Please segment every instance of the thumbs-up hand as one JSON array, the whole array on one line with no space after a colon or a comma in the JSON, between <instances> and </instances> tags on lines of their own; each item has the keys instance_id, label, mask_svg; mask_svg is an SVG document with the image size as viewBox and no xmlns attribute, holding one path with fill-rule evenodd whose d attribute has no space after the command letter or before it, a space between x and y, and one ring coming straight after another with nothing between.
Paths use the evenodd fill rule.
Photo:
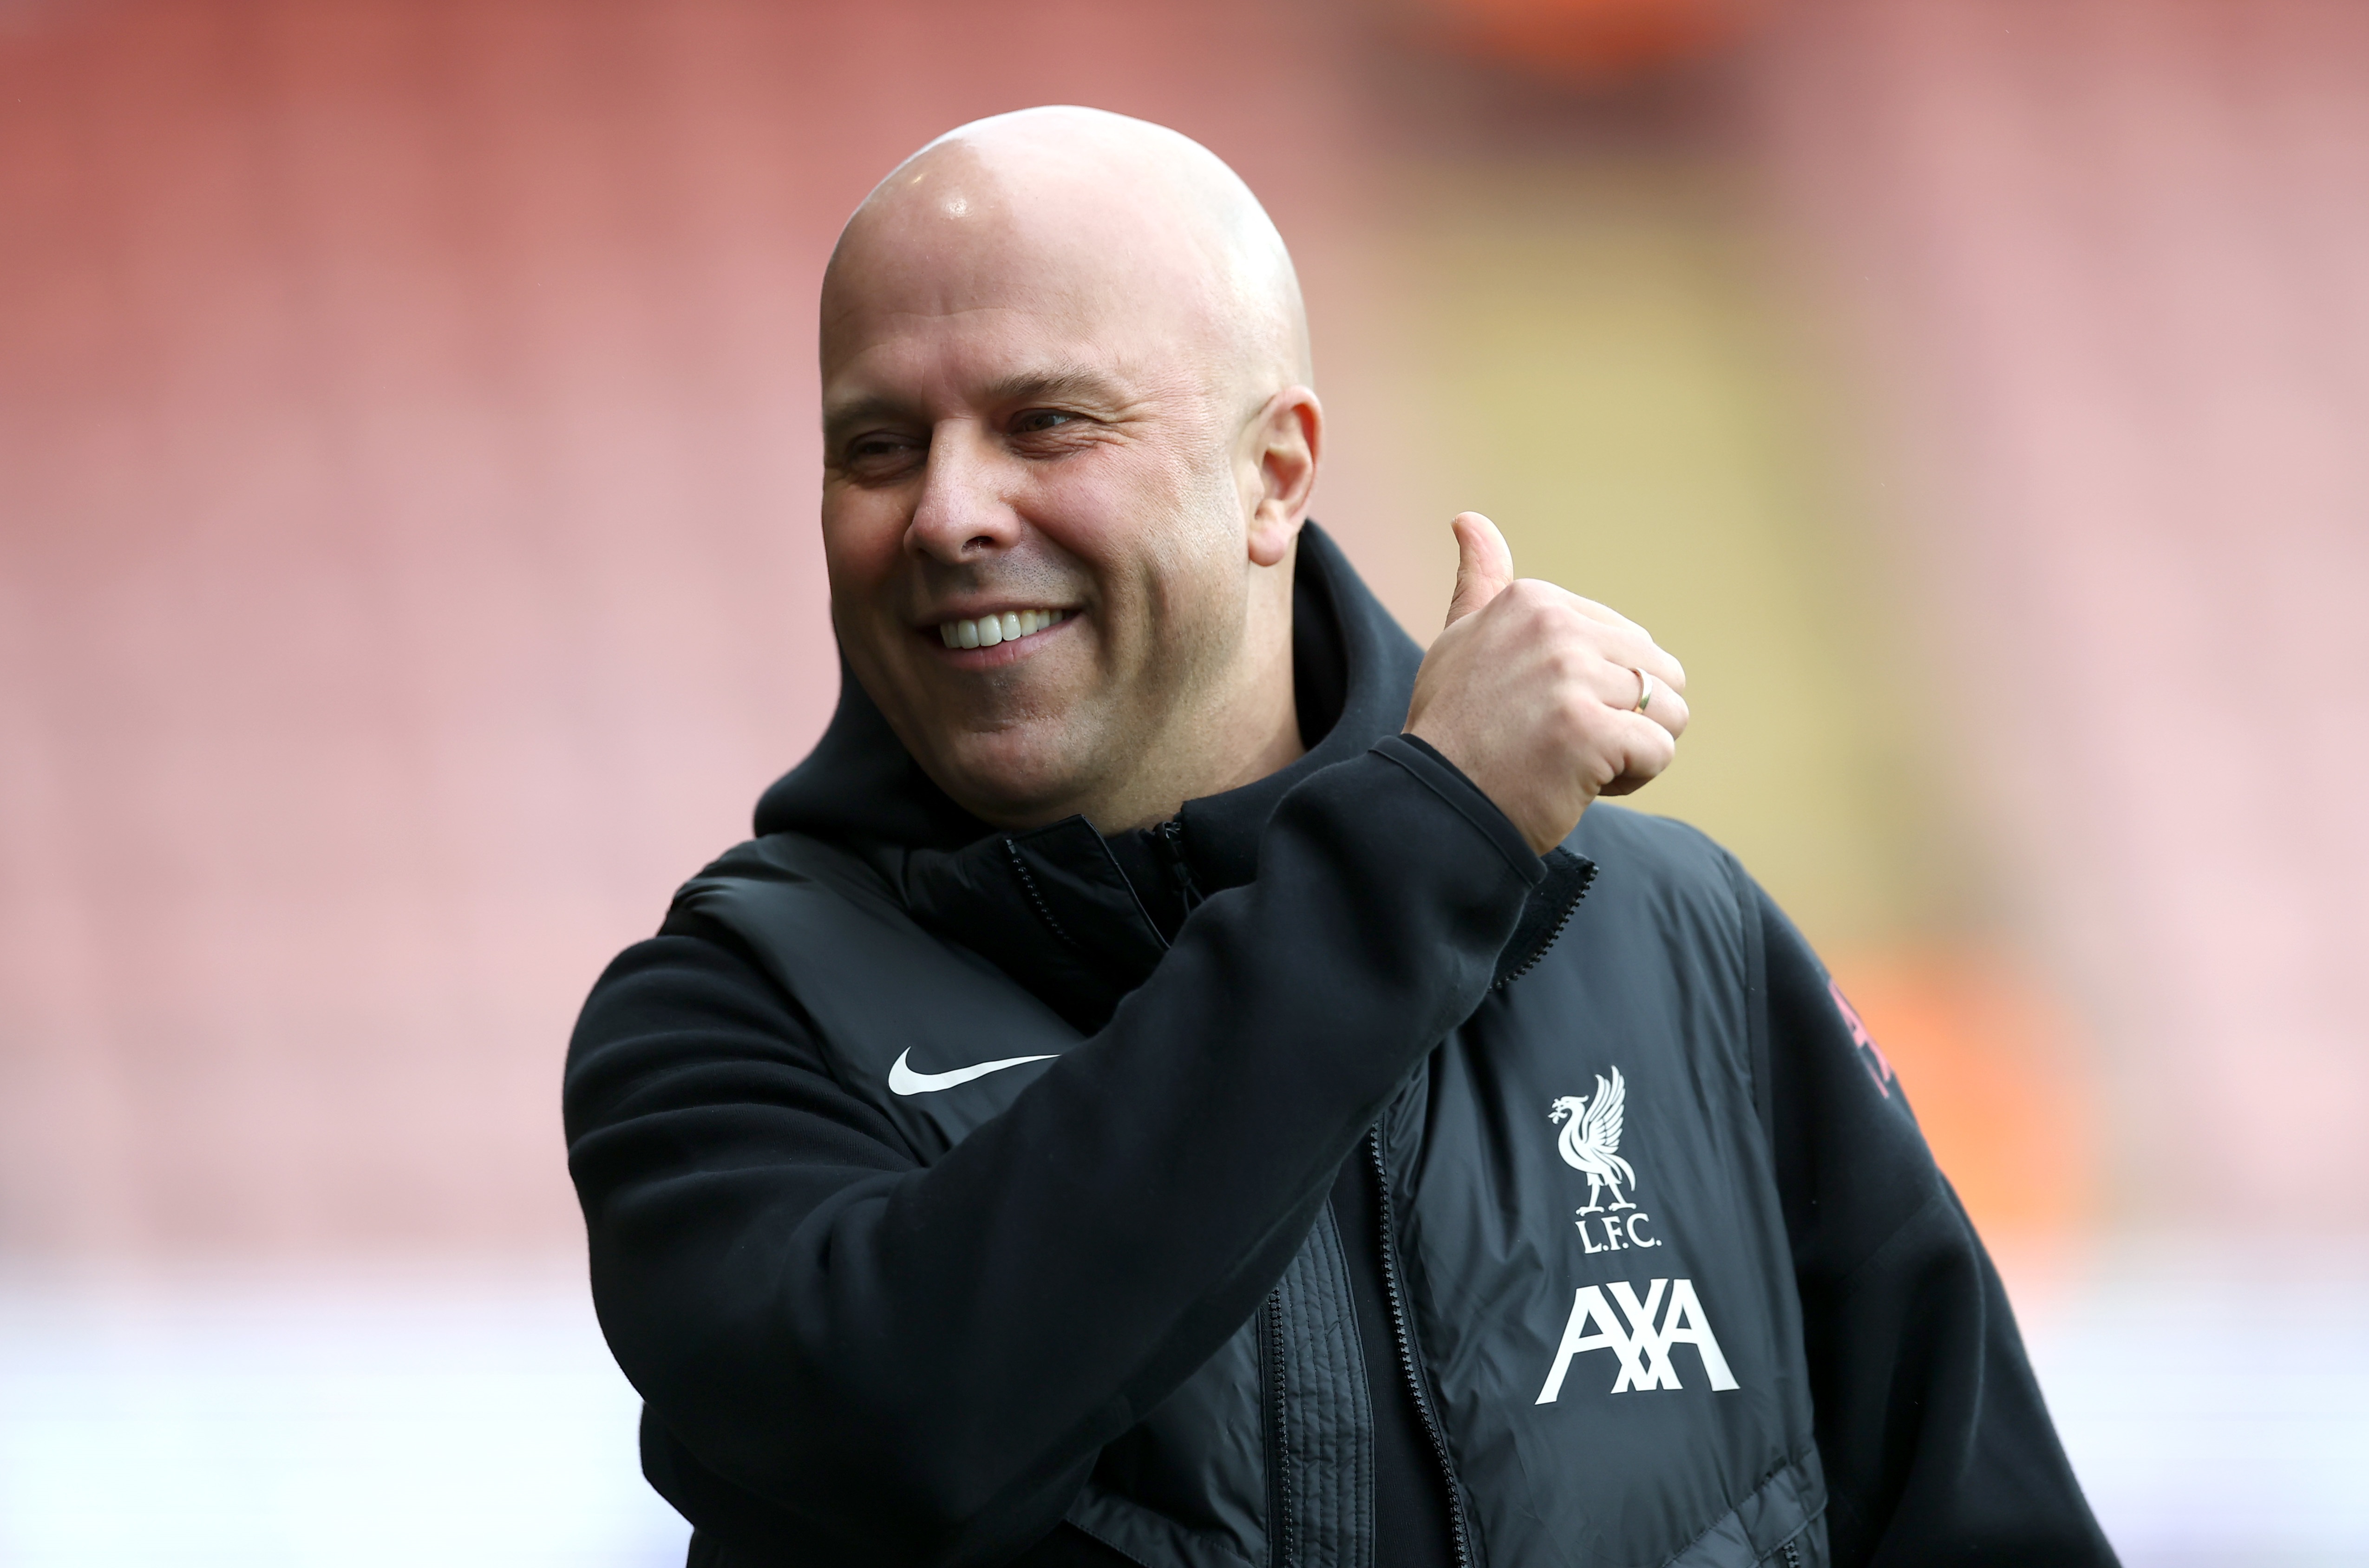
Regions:
<instances>
[{"instance_id":1,"label":"thumbs-up hand","mask_svg":"<svg viewBox=\"0 0 2369 1568\"><path fill-rule=\"evenodd\" d=\"M1683 668L1638 625L1603 606L1539 580L1514 578L1509 548L1494 522L1478 513L1464 512L1451 522L1459 548L1459 568L1446 625L1418 670L1405 729L1447 756L1493 800L1540 854L1562 841L1595 797L1639 789L1668 766L1688 720Z\"/></svg>"}]
</instances>

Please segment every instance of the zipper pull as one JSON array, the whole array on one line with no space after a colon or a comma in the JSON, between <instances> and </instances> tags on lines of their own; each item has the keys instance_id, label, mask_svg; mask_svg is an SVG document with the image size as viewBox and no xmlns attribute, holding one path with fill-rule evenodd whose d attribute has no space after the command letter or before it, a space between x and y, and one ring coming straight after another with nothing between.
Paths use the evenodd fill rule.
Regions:
<instances>
[{"instance_id":1,"label":"zipper pull","mask_svg":"<svg viewBox=\"0 0 2369 1568\"><path fill-rule=\"evenodd\" d=\"M1184 830L1180 818L1172 818L1160 825L1155 833L1155 841L1165 864L1169 879L1187 914L1204 899L1195 881L1184 844Z\"/></svg>"}]
</instances>

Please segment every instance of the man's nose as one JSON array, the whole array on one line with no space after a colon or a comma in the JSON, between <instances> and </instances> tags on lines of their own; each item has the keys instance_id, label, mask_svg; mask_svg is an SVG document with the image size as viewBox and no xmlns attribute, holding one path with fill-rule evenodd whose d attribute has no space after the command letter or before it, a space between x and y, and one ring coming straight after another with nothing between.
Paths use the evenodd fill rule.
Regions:
<instances>
[{"instance_id":1,"label":"man's nose","mask_svg":"<svg viewBox=\"0 0 2369 1568\"><path fill-rule=\"evenodd\" d=\"M1003 491L1001 464L981 428L973 421L947 421L934 429L925 463L922 486L907 533L908 549L950 563L962 563L1012 545L1017 535L1020 521Z\"/></svg>"}]
</instances>

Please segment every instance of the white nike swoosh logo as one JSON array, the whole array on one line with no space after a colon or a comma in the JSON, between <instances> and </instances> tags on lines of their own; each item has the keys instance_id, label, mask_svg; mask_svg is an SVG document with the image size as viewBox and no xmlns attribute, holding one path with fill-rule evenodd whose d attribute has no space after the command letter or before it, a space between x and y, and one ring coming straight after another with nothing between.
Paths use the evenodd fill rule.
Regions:
<instances>
[{"instance_id":1,"label":"white nike swoosh logo","mask_svg":"<svg viewBox=\"0 0 2369 1568\"><path fill-rule=\"evenodd\" d=\"M901 1054L893 1065L888 1077L888 1086L894 1093L903 1096L948 1089L1012 1067L1054 1059L1056 1054L1024 1056L983 1062L941 1073L923 1073L913 1070L908 1065L909 1050Z\"/></svg>"}]
</instances>

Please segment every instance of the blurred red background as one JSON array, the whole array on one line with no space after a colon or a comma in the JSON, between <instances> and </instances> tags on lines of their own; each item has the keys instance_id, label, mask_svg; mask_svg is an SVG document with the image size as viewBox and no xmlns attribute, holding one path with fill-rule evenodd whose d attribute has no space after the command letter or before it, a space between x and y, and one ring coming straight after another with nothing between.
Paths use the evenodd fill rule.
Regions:
<instances>
[{"instance_id":1,"label":"blurred red background","mask_svg":"<svg viewBox=\"0 0 2369 1568\"><path fill-rule=\"evenodd\" d=\"M1334 441L1317 511L1418 636L1434 627L1452 568L1444 518L1475 505L1505 523L1522 566L1636 613L1688 662L1699 720L1677 769L1637 804L1692 818L1739 851L1816 940L1895 1063L1944 1165L2003 1250L2099 1272L2137 1238L2235 1279L2270 1234L2321 1259L2369 1219L2369 1052L2354 990L2369 938L2369 10L2345 0L1434 0L833 6L729 0L11 0L0 6L0 1265L576 1256L555 1095L572 1013L606 958L655 924L672 886L743 833L755 795L819 732L837 686L814 523L813 293L842 217L903 155L965 119L1037 102L1082 101L1174 124L1233 163L1269 204L1303 269Z\"/></svg>"},{"instance_id":2,"label":"blurred red background","mask_svg":"<svg viewBox=\"0 0 2369 1568\"><path fill-rule=\"evenodd\" d=\"M1412 439L1457 416L1418 338L1460 319L1420 250L1444 182L1503 186L1471 227L1499 258L1566 221L1573 170L1610 169L1630 212L1743 269L1817 375L1753 395L1817 404L1788 438L1825 447L1841 532L1776 519L1774 544L1840 558L1873 601L1838 655L1921 766L1905 828L1752 827L1750 768L1665 802L1730 835L1814 926L1894 1044L1952 1169L2003 1218L2223 1205L2309 1225L2358 1218L2363 1070L2347 981L2363 933L2360 703L2364 344L2363 16L2347 6L2180 3L1734 6L1697 0L1434 0L1395 8L1048 5L1019 18L951 6L190 1L17 6L0 16L0 1244L15 1252L563 1245L571 1227L551 1102L573 1001L819 727L835 684L812 528L811 294L837 223L883 169L948 124L1016 104L1076 97L1174 123L1208 141L1266 196L1303 259L1340 438L1322 510L1419 632L1446 566L1427 506L1487 485ZM1480 469L1542 463L1547 500L1506 520L1528 557L1604 559L1603 523L1553 516L1574 455L1482 453ZM1893 852L1943 866L1825 910L1819 860ZM2207 1178L2164 1129L2208 1114L2244 1155ZM1508 357L1459 368L1499 396L1529 395ZM1737 715L1788 717L1838 694L1786 691ZM1654 572L1700 570L1674 538Z\"/></svg>"},{"instance_id":3,"label":"blurred red background","mask_svg":"<svg viewBox=\"0 0 2369 1568\"><path fill-rule=\"evenodd\" d=\"M812 301L839 223L898 158L956 122L1036 102L1092 103L1180 127L1250 177L1301 263L1333 439L1317 511L1415 635L1432 633L1453 573L1444 519L1471 506L1504 522L1521 567L1623 608L1686 659L1696 721L1677 766L1636 805L1691 818L1736 850L1832 961L2009 1274L2077 1464L2132 1564L2362 1560L2369 1400L2369 1033L2354 993L2369 936L2369 8L2349 0L1059 0L1012 10L933 0L0 0L0 1559L33 1565L121 1561L680 1561L680 1529L630 1474L630 1403L587 1317L555 1093L575 1004L820 730L837 689L816 535Z\"/></svg>"}]
</instances>

